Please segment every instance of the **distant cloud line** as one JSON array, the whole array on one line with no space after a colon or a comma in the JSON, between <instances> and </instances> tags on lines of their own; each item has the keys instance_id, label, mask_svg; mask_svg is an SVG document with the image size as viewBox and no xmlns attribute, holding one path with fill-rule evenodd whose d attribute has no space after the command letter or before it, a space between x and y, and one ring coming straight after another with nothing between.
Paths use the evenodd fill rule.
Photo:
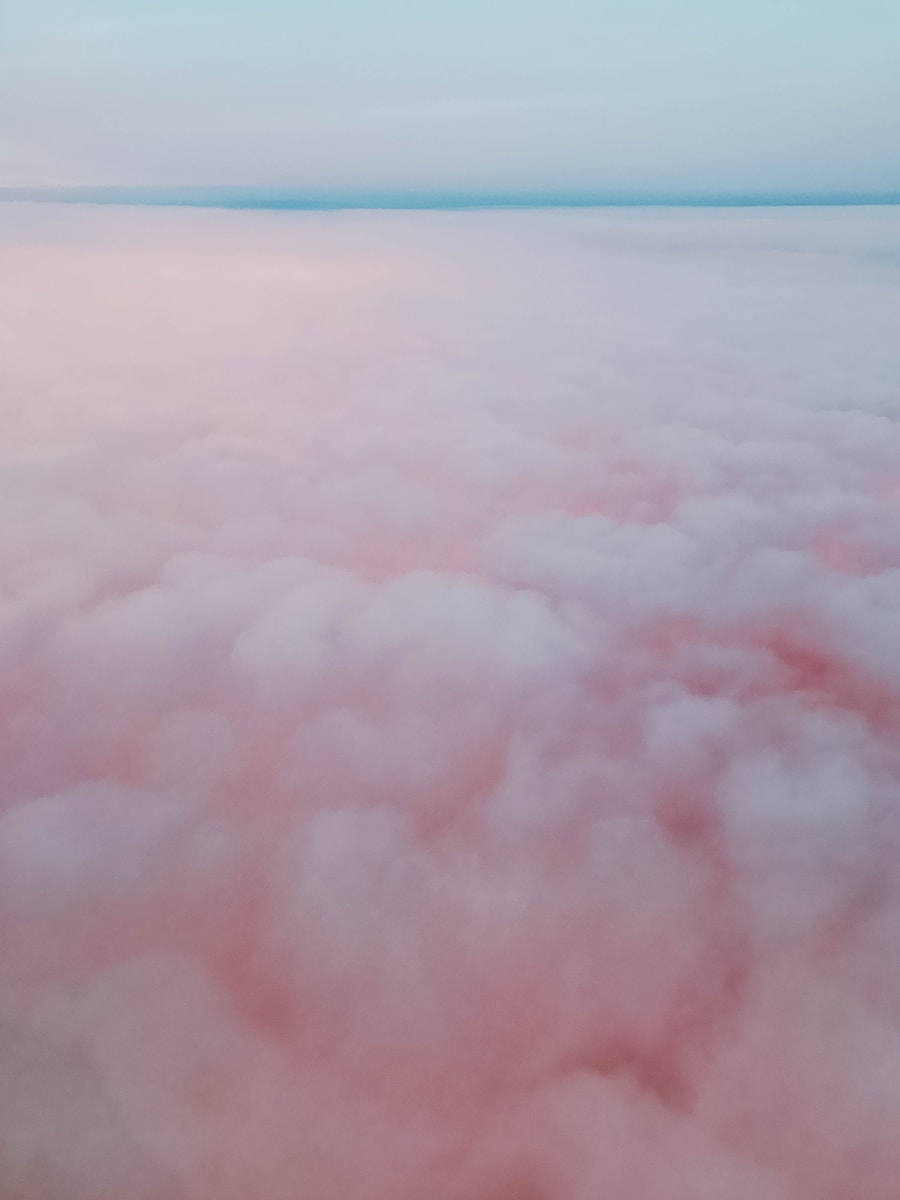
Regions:
<instances>
[{"instance_id":1,"label":"distant cloud line","mask_svg":"<svg viewBox=\"0 0 900 1200\"><path fill-rule=\"evenodd\" d=\"M358 210L450 210L562 208L652 208L657 207L704 208L900 206L900 192L811 192L711 193L657 192L440 192L305 191L297 189L228 187L81 187L57 188L0 187L0 202L54 203L299 211Z\"/></svg>"}]
</instances>

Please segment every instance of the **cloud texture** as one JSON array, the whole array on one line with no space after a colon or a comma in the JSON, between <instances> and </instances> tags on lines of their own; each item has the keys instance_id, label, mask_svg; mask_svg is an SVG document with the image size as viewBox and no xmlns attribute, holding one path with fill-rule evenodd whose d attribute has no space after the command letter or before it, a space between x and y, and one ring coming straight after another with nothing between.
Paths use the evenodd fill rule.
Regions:
<instances>
[{"instance_id":1,"label":"cloud texture","mask_svg":"<svg viewBox=\"0 0 900 1200\"><path fill-rule=\"evenodd\" d=\"M31 1200L895 1200L900 1168L900 429L900 213L640 214L591 213L276 215L7 207L0 211L0 580L0 1193Z\"/></svg>"}]
</instances>

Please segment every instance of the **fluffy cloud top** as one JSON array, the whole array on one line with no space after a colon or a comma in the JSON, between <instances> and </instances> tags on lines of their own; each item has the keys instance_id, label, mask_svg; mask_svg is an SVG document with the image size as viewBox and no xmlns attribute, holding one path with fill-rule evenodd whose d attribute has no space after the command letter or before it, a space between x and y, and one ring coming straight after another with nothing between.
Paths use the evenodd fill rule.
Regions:
<instances>
[{"instance_id":1,"label":"fluffy cloud top","mask_svg":"<svg viewBox=\"0 0 900 1200\"><path fill-rule=\"evenodd\" d=\"M0 1192L27 1200L595 1200L895 1200L900 1168L900 211L732 214L596 213L276 215L7 207L0 211Z\"/></svg>"}]
</instances>

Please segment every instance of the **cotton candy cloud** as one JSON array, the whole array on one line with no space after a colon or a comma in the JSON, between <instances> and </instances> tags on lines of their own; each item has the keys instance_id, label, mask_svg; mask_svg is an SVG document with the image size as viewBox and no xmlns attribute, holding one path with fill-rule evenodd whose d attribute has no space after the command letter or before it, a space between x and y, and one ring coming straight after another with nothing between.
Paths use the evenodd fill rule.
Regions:
<instances>
[{"instance_id":1,"label":"cotton candy cloud","mask_svg":"<svg viewBox=\"0 0 900 1200\"><path fill-rule=\"evenodd\" d=\"M900 1169L900 480L900 219L896 210L796 213L249 214L5 206L0 213L3 434L0 464L0 1193L23 1200L597 1200L895 1200Z\"/></svg>"}]
</instances>

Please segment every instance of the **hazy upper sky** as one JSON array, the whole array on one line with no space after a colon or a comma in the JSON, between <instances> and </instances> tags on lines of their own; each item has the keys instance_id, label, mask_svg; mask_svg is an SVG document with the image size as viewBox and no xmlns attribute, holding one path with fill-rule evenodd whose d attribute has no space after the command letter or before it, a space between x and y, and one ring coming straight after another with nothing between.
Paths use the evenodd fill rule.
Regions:
<instances>
[{"instance_id":1,"label":"hazy upper sky","mask_svg":"<svg viewBox=\"0 0 900 1200\"><path fill-rule=\"evenodd\" d=\"M391 0L342 0L325 4L269 0L0 0L0 185L237 185L310 189L453 191L876 192L900 189L900 4L895 0L766 0L737 4L700 0L462 0L449 4Z\"/></svg>"}]
</instances>

